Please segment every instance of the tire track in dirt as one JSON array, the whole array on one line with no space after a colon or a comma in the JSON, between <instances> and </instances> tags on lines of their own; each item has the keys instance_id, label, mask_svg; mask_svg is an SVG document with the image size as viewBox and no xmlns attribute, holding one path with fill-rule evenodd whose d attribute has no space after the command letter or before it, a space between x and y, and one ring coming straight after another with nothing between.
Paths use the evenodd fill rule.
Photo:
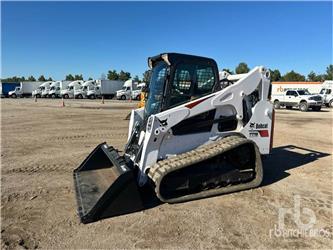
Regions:
<instances>
[{"instance_id":1,"label":"tire track in dirt","mask_svg":"<svg viewBox=\"0 0 333 250\"><path fill-rule=\"evenodd\" d=\"M62 173L67 173L73 170L77 163L78 162L74 159L77 159L77 157L73 156L75 158L71 159L65 160L58 162L53 159L38 159L33 158L24 162L21 162L14 165L10 164L5 167L2 168L2 174L24 173L25 174L35 174L50 173L55 172L59 173L64 172ZM47 162L55 162L57 163L44 163Z\"/></svg>"},{"instance_id":2,"label":"tire track in dirt","mask_svg":"<svg viewBox=\"0 0 333 250\"><path fill-rule=\"evenodd\" d=\"M61 172L65 172L64 173L72 171L73 169L67 167L72 165L68 164L35 164L32 166L25 166L11 169L2 171L4 174L19 173L33 174L38 173Z\"/></svg>"},{"instance_id":3,"label":"tire track in dirt","mask_svg":"<svg viewBox=\"0 0 333 250\"><path fill-rule=\"evenodd\" d=\"M73 193L73 191L71 187L67 186L63 186L59 187L50 189L42 188L31 190L24 192L13 192L9 194L5 195L4 194L1 198L2 203L8 203L20 201L31 201L35 199L46 198L46 199L50 199L50 197L56 197L60 194L68 194Z\"/></svg>"}]
</instances>

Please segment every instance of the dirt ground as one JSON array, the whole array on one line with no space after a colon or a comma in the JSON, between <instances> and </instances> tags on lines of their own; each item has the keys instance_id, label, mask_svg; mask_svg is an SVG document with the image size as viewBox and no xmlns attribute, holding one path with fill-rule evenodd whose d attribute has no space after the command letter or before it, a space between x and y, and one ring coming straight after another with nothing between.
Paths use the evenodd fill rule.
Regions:
<instances>
[{"instance_id":1,"label":"dirt ground","mask_svg":"<svg viewBox=\"0 0 333 250\"><path fill-rule=\"evenodd\" d=\"M108 219L85 225L80 223L76 211L76 203L74 195L72 173L97 144L105 141L119 149L123 149L127 136L128 121L123 119L137 103L109 101L102 105L100 101L66 101L66 107L61 107L61 100L39 100L35 102L31 99L2 99L1 128L1 248L110 248L114 249L145 248L191 249L216 248L289 248L332 249L332 118L333 110L324 108L321 112L311 112L303 113L297 110L278 110L276 115L274 149L271 155L264 160L264 180L262 186L256 189L200 200L173 205L163 204L143 211ZM284 228L279 227L279 214L289 208L283 220Z\"/></svg>"}]
</instances>

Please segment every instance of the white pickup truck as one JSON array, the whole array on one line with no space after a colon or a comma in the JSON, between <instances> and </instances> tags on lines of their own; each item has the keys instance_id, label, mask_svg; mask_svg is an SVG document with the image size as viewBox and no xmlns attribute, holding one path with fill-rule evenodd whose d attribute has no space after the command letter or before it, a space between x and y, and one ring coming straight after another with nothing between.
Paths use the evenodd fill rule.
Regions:
<instances>
[{"instance_id":1,"label":"white pickup truck","mask_svg":"<svg viewBox=\"0 0 333 250\"><path fill-rule=\"evenodd\" d=\"M313 95L308 92L308 90L289 90L282 94L272 95L271 99L273 103L275 109L279 109L281 106L285 106L287 109L291 109L294 107L300 108L299 109L304 112L308 110L310 108L315 111L320 111L323 103L322 98L320 95Z\"/></svg>"}]
</instances>

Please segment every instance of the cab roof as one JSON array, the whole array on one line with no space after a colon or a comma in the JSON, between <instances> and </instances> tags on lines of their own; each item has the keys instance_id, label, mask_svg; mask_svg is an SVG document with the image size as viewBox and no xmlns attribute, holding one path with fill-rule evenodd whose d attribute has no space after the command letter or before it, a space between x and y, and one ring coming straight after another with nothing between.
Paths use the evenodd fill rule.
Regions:
<instances>
[{"instance_id":1,"label":"cab roof","mask_svg":"<svg viewBox=\"0 0 333 250\"><path fill-rule=\"evenodd\" d=\"M168 65L172 65L180 62L187 63L185 62L191 63L206 64L214 66L217 68L217 64L216 64L215 60L210 58L192 55L177 53L163 53L158 55L151 57L148 58L148 64L149 68L153 68L156 64L157 62L161 61L165 61Z\"/></svg>"}]
</instances>

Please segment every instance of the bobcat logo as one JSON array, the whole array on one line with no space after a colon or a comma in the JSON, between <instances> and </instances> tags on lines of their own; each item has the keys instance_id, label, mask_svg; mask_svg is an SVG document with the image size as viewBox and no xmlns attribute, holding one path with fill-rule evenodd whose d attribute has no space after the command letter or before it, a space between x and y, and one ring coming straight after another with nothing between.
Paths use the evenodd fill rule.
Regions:
<instances>
[{"instance_id":1,"label":"bobcat logo","mask_svg":"<svg viewBox=\"0 0 333 250\"><path fill-rule=\"evenodd\" d=\"M168 125L167 120L167 119L163 120L159 120L159 121L162 127L163 126L167 126Z\"/></svg>"}]
</instances>

